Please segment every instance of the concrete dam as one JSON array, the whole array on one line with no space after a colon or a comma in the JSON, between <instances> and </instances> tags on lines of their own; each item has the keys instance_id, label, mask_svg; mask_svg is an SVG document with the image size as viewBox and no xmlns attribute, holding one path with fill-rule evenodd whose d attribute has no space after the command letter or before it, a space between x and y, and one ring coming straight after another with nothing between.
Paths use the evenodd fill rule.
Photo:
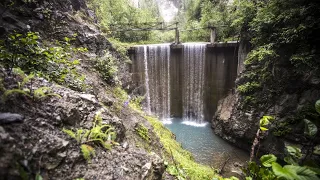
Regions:
<instances>
[{"instance_id":1,"label":"concrete dam","mask_svg":"<svg viewBox=\"0 0 320 180\"><path fill-rule=\"evenodd\" d=\"M202 123L211 120L217 108L217 102L235 87L235 80L237 75L238 65L238 42L229 42L227 43L194 43L172 44L161 44L134 46L130 48L129 53L132 62L131 69L133 85L141 96L144 96L143 106L147 112L157 115L160 119L177 118L181 118L186 121L192 121L196 123Z\"/></svg>"}]
</instances>

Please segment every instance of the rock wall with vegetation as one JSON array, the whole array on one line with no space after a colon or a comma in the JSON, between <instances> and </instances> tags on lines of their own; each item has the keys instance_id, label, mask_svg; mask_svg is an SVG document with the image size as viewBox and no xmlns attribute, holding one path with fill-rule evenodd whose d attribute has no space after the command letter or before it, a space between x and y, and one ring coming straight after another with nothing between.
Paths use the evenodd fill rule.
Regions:
<instances>
[{"instance_id":1,"label":"rock wall with vegetation","mask_svg":"<svg viewBox=\"0 0 320 180\"><path fill-rule=\"evenodd\" d=\"M239 17L237 21L241 26L242 41L249 41L252 48L244 62L245 69L238 77L236 83L237 85L235 93L228 95L225 99L221 100L218 110L212 121L212 126L217 134L229 141L244 148L249 150L259 128L259 120L265 115L273 116L275 119L271 124L268 131L261 137L260 154L271 153L275 154L282 158L285 156L285 145L294 145L302 149L305 156L311 156L318 159L320 155L315 152L320 143L319 134L317 130L315 135L311 137L305 132L309 125L308 121L312 123L314 128L318 130L319 125L319 115L316 111L315 107L315 103L320 97L320 81L319 70L320 66L319 47L318 43L319 39L317 32L319 29L319 3L315 1L293 0L284 1L278 0L271 0L269 1L240 1L237 13Z\"/></svg>"}]
</instances>

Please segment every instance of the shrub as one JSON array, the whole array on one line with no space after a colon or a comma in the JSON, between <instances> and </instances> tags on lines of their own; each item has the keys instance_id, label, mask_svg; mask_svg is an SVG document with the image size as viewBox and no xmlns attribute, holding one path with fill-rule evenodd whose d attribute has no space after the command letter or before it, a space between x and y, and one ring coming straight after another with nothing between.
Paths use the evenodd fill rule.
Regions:
<instances>
[{"instance_id":1,"label":"shrub","mask_svg":"<svg viewBox=\"0 0 320 180\"><path fill-rule=\"evenodd\" d=\"M95 156L95 152L94 147L88 144L94 144L99 145L105 148L106 149L111 150L112 146L117 144L119 144L114 141L116 138L116 133L114 130L114 128L109 125L105 124L102 124L102 120L101 113L100 110L95 116L92 128L90 129L85 129L79 128L74 131L66 129L62 130L71 137L75 139L80 145L81 151L83 155L84 158L89 162L91 161L91 157Z\"/></svg>"},{"instance_id":2,"label":"shrub","mask_svg":"<svg viewBox=\"0 0 320 180\"><path fill-rule=\"evenodd\" d=\"M87 50L84 48L75 48L71 47L70 42L73 38L68 38L66 37L64 42L56 42L55 45L46 45L41 40L39 33L35 32L29 32L25 34L15 33L7 35L6 39L0 41L0 62L9 73L9 76L12 72L13 68L19 68L27 74L33 73L38 76L43 77L49 80L54 81L60 84L65 84L71 87L83 87L84 76L80 76L75 67L80 63L80 60L75 60L71 57L73 53L81 52L85 52Z\"/></svg>"},{"instance_id":3,"label":"shrub","mask_svg":"<svg viewBox=\"0 0 320 180\"><path fill-rule=\"evenodd\" d=\"M150 143L151 141L151 139L149 135L148 129L142 124L138 124L136 128L135 129L135 130L141 138L145 140L146 142Z\"/></svg>"},{"instance_id":4,"label":"shrub","mask_svg":"<svg viewBox=\"0 0 320 180\"><path fill-rule=\"evenodd\" d=\"M261 86L260 85L258 82L254 82L254 81L252 82L248 82L244 84L237 87L237 89L240 93L244 94L252 92Z\"/></svg>"},{"instance_id":5,"label":"shrub","mask_svg":"<svg viewBox=\"0 0 320 180\"><path fill-rule=\"evenodd\" d=\"M94 60L95 62L95 66L94 66L96 69L100 74L103 79L108 83L114 83L115 81L115 76L118 70L116 64L116 59L108 52L107 51L103 57L99 57Z\"/></svg>"}]
</instances>

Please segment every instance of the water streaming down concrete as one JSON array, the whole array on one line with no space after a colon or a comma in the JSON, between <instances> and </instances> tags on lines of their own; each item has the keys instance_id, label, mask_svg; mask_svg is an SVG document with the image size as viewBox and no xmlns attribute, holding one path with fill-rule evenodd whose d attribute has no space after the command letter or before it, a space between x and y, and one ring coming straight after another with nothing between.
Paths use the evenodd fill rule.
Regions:
<instances>
[{"instance_id":1,"label":"water streaming down concrete","mask_svg":"<svg viewBox=\"0 0 320 180\"><path fill-rule=\"evenodd\" d=\"M151 112L157 115L162 119L170 117L170 102L171 104L170 95L170 48L169 44L163 44L159 45L138 46L136 49L136 62L134 63L132 68L133 72L133 77L137 82L135 83L138 88L140 88L140 94L144 96L146 101L145 105L146 105L145 109L147 112Z\"/></svg>"},{"instance_id":2,"label":"water streaming down concrete","mask_svg":"<svg viewBox=\"0 0 320 180\"><path fill-rule=\"evenodd\" d=\"M204 76L205 52L206 44L197 44L191 43L193 44L184 44L183 53L183 89L182 93L183 115L183 119L186 121L190 121L198 123L203 123L204 116L203 111L204 102L203 104Z\"/></svg>"},{"instance_id":3,"label":"water streaming down concrete","mask_svg":"<svg viewBox=\"0 0 320 180\"><path fill-rule=\"evenodd\" d=\"M216 110L218 101L224 96L233 88L237 73L237 52L238 48L236 43L223 43L211 45L207 43L187 43L177 46L173 46L169 44L165 44L138 46L134 47L135 51L131 54L132 64L133 86L137 89L140 94L145 96L145 108L161 118L162 119L173 117L183 118L184 120L198 124L206 121L210 121Z\"/></svg>"}]
</instances>

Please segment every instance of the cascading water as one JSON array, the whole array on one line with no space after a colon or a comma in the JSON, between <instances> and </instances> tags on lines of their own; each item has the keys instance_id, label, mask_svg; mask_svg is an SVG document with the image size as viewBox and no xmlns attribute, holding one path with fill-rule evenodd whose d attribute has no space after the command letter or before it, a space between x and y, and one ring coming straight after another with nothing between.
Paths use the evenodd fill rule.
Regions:
<instances>
[{"instance_id":1,"label":"cascading water","mask_svg":"<svg viewBox=\"0 0 320 180\"><path fill-rule=\"evenodd\" d=\"M194 122L198 124L203 123L203 108L204 76L205 56L205 52L206 44L184 44L183 55L183 66L184 70L183 71L183 101L182 99L183 105L183 119L188 122Z\"/></svg>"},{"instance_id":2,"label":"cascading water","mask_svg":"<svg viewBox=\"0 0 320 180\"><path fill-rule=\"evenodd\" d=\"M146 95L147 109L147 113L150 114L151 112L150 97L149 82L148 68L147 51L147 46L143 46L144 61L144 65L145 71L144 70L145 80Z\"/></svg>"},{"instance_id":3,"label":"cascading water","mask_svg":"<svg viewBox=\"0 0 320 180\"><path fill-rule=\"evenodd\" d=\"M142 59L143 55L144 82L145 90L146 108L147 112L151 112L163 119L170 117L170 48L169 44L162 44L164 45L159 45L139 46L137 51L138 59Z\"/></svg>"},{"instance_id":4,"label":"cascading water","mask_svg":"<svg viewBox=\"0 0 320 180\"><path fill-rule=\"evenodd\" d=\"M170 46L170 44L164 44L137 46L135 56L132 56L133 63L132 70L134 85L138 92L145 97L144 106L146 111L154 114L163 119L174 117L183 119L187 125L205 126L206 122L211 120L216 110L218 101L228 93L233 88L237 73L237 56L234 54L236 46L231 46L228 44L216 46L211 46L206 43L186 43L178 46Z\"/></svg>"}]
</instances>

